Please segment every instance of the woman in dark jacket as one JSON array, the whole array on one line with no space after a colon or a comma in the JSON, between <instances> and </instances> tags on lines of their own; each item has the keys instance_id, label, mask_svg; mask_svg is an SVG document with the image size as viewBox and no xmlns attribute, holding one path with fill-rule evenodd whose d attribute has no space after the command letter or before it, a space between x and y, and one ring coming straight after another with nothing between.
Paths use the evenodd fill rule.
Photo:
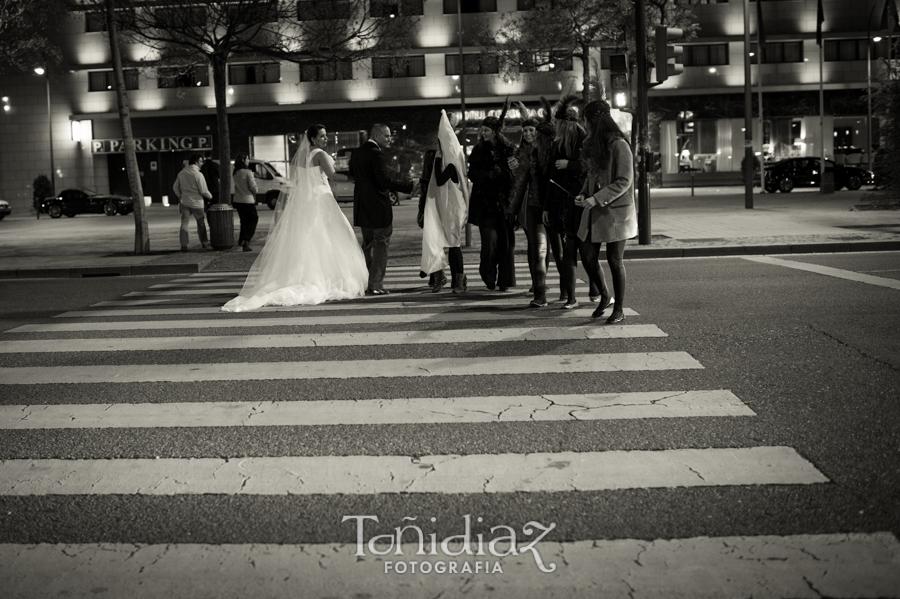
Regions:
<instances>
[{"instance_id":1,"label":"woman in dark jacket","mask_svg":"<svg viewBox=\"0 0 900 599\"><path fill-rule=\"evenodd\" d=\"M548 238L556 238L556 246L551 240L551 246L554 250L562 244L562 256L554 255L560 275L561 301L566 301L562 308L573 309L578 306L575 289L578 247L577 233L583 209L574 203L574 197L581 191L583 180L581 157L581 148L586 135L578 120L577 112L571 105L576 96L569 96L561 100L555 113L556 138L553 143L548 174L549 182L544 207L544 221L548 231ZM599 301L600 293L591 278L589 294L591 301Z\"/></svg>"},{"instance_id":2,"label":"woman in dark jacket","mask_svg":"<svg viewBox=\"0 0 900 599\"><path fill-rule=\"evenodd\" d=\"M480 141L473 149L468 161L468 177L473 183L470 199L468 222L479 227L481 246L479 272L488 289L504 291L516 284L514 266L514 247L515 241L513 225L507 214L512 182L512 176L508 162L515 152L515 148L501 133L502 119L490 116L483 120L480 133Z\"/></svg>"},{"instance_id":3,"label":"woman in dark jacket","mask_svg":"<svg viewBox=\"0 0 900 599\"><path fill-rule=\"evenodd\" d=\"M546 197L548 180L547 171L554 132L549 122L539 122L535 119L529 118L522 122L523 138L514 162L516 167L514 188L512 194L513 199L509 211L511 215L518 215L519 221L526 233L528 263L532 281L533 300L529 304L533 307L542 307L548 304L546 297L547 255L547 236L542 217L544 197Z\"/></svg>"}]
</instances>

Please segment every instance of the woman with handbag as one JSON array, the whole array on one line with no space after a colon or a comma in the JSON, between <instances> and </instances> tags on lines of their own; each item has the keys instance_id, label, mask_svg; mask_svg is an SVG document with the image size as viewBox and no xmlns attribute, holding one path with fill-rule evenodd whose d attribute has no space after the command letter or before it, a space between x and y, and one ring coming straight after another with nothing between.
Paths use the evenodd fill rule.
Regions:
<instances>
[{"instance_id":1,"label":"woman with handbag","mask_svg":"<svg viewBox=\"0 0 900 599\"><path fill-rule=\"evenodd\" d=\"M623 260L626 240L637 235L638 231L633 185L633 153L621 130L611 116L609 103L598 99L585 106L584 116L587 127L587 137L583 145L582 158L587 175L582 191L575 199L575 204L584 208L578 230L582 256L588 274L601 290L600 302L591 317L598 319L609 306L613 304L613 313L605 322L611 324L625 321L624 304L626 273ZM607 260L613 279L614 299L609 293L599 263L599 250L604 241L606 245Z\"/></svg>"}]
</instances>

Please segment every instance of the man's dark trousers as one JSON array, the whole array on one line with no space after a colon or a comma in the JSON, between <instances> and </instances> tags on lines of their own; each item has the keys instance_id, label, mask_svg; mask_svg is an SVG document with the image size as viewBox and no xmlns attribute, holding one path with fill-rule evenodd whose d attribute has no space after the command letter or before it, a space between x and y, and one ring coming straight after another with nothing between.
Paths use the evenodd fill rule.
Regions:
<instances>
[{"instance_id":1,"label":"man's dark trousers","mask_svg":"<svg viewBox=\"0 0 900 599\"><path fill-rule=\"evenodd\" d=\"M364 253L367 267L369 271L369 276L367 288L373 290L382 289L387 265L389 244L393 229L392 225L382 228L372 228L362 227L363 244L362 248Z\"/></svg>"}]
</instances>

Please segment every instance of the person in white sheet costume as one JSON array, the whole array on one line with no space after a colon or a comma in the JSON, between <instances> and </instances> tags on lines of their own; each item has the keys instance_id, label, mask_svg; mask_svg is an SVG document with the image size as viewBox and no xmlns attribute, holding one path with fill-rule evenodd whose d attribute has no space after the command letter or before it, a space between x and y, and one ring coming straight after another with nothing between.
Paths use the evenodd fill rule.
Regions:
<instances>
[{"instance_id":1,"label":"person in white sheet costume","mask_svg":"<svg viewBox=\"0 0 900 599\"><path fill-rule=\"evenodd\" d=\"M422 216L423 234L421 268L421 273L434 273L432 291L439 291L447 282L442 270L449 265L443 249L449 248L453 293L465 292L467 285L466 276L463 271L462 253L459 248L464 235L468 214L469 191L466 173L466 157L446 113L442 109L438 132L438 145L436 153L429 151L426 155L426 164L430 156L434 156L433 162L424 166L423 173L426 177L430 165L431 174L426 187L423 181L424 209Z\"/></svg>"},{"instance_id":2,"label":"person in white sheet costume","mask_svg":"<svg viewBox=\"0 0 900 599\"><path fill-rule=\"evenodd\" d=\"M368 271L363 253L353 230L333 196L328 180L347 181L347 176L334 172L334 160L324 150L327 144L327 133L323 125L313 125L308 130L291 163L291 187L288 193L282 192L276 207L274 223L263 249L251 268L240 295L224 305L222 310L236 312L251 310L264 306L282 306L318 304L330 300L348 299L363 296L368 282Z\"/></svg>"}]
</instances>

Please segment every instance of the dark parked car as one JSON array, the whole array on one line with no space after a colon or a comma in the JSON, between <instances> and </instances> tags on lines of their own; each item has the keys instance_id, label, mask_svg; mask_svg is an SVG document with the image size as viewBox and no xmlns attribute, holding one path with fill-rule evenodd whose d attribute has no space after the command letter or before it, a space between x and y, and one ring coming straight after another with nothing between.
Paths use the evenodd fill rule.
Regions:
<instances>
[{"instance_id":1,"label":"dark parked car","mask_svg":"<svg viewBox=\"0 0 900 599\"><path fill-rule=\"evenodd\" d=\"M782 160L765 167L766 191L771 192L779 191L784 192L790 192L795 187L820 187L820 161L818 157L797 157ZM871 184L875 181L872 173L862 168L854 166L837 164L833 160L825 159L826 172L832 172L834 177L834 186L836 190L846 187L850 190L856 190L865 184Z\"/></svg>"},{"instance_id":2,"label":"dark parked car","mask_svg":"<svg viewBox=\"0 0 900 599\"><path fill-rule=\"evenodd\" d=\"M76 189L66 189L54 197L46 198L42 203L42 211L47 213L53 218L59 218L63 215L73 217L78 214L105 214L112 217L117 214L126 215L133 211L132 198L126 196L109 194L98 194Z\"/></svg>"},{"instance_id":3,"label":"dark parked car","mask_svg":"<svg viewBox=\"0 0 900 599\"><path fill-rule=\"evenodd\" d=\"M8 202L4 200L0 200L0 220L11 213L11 208Z\"/></svg>"}]
</instances>

